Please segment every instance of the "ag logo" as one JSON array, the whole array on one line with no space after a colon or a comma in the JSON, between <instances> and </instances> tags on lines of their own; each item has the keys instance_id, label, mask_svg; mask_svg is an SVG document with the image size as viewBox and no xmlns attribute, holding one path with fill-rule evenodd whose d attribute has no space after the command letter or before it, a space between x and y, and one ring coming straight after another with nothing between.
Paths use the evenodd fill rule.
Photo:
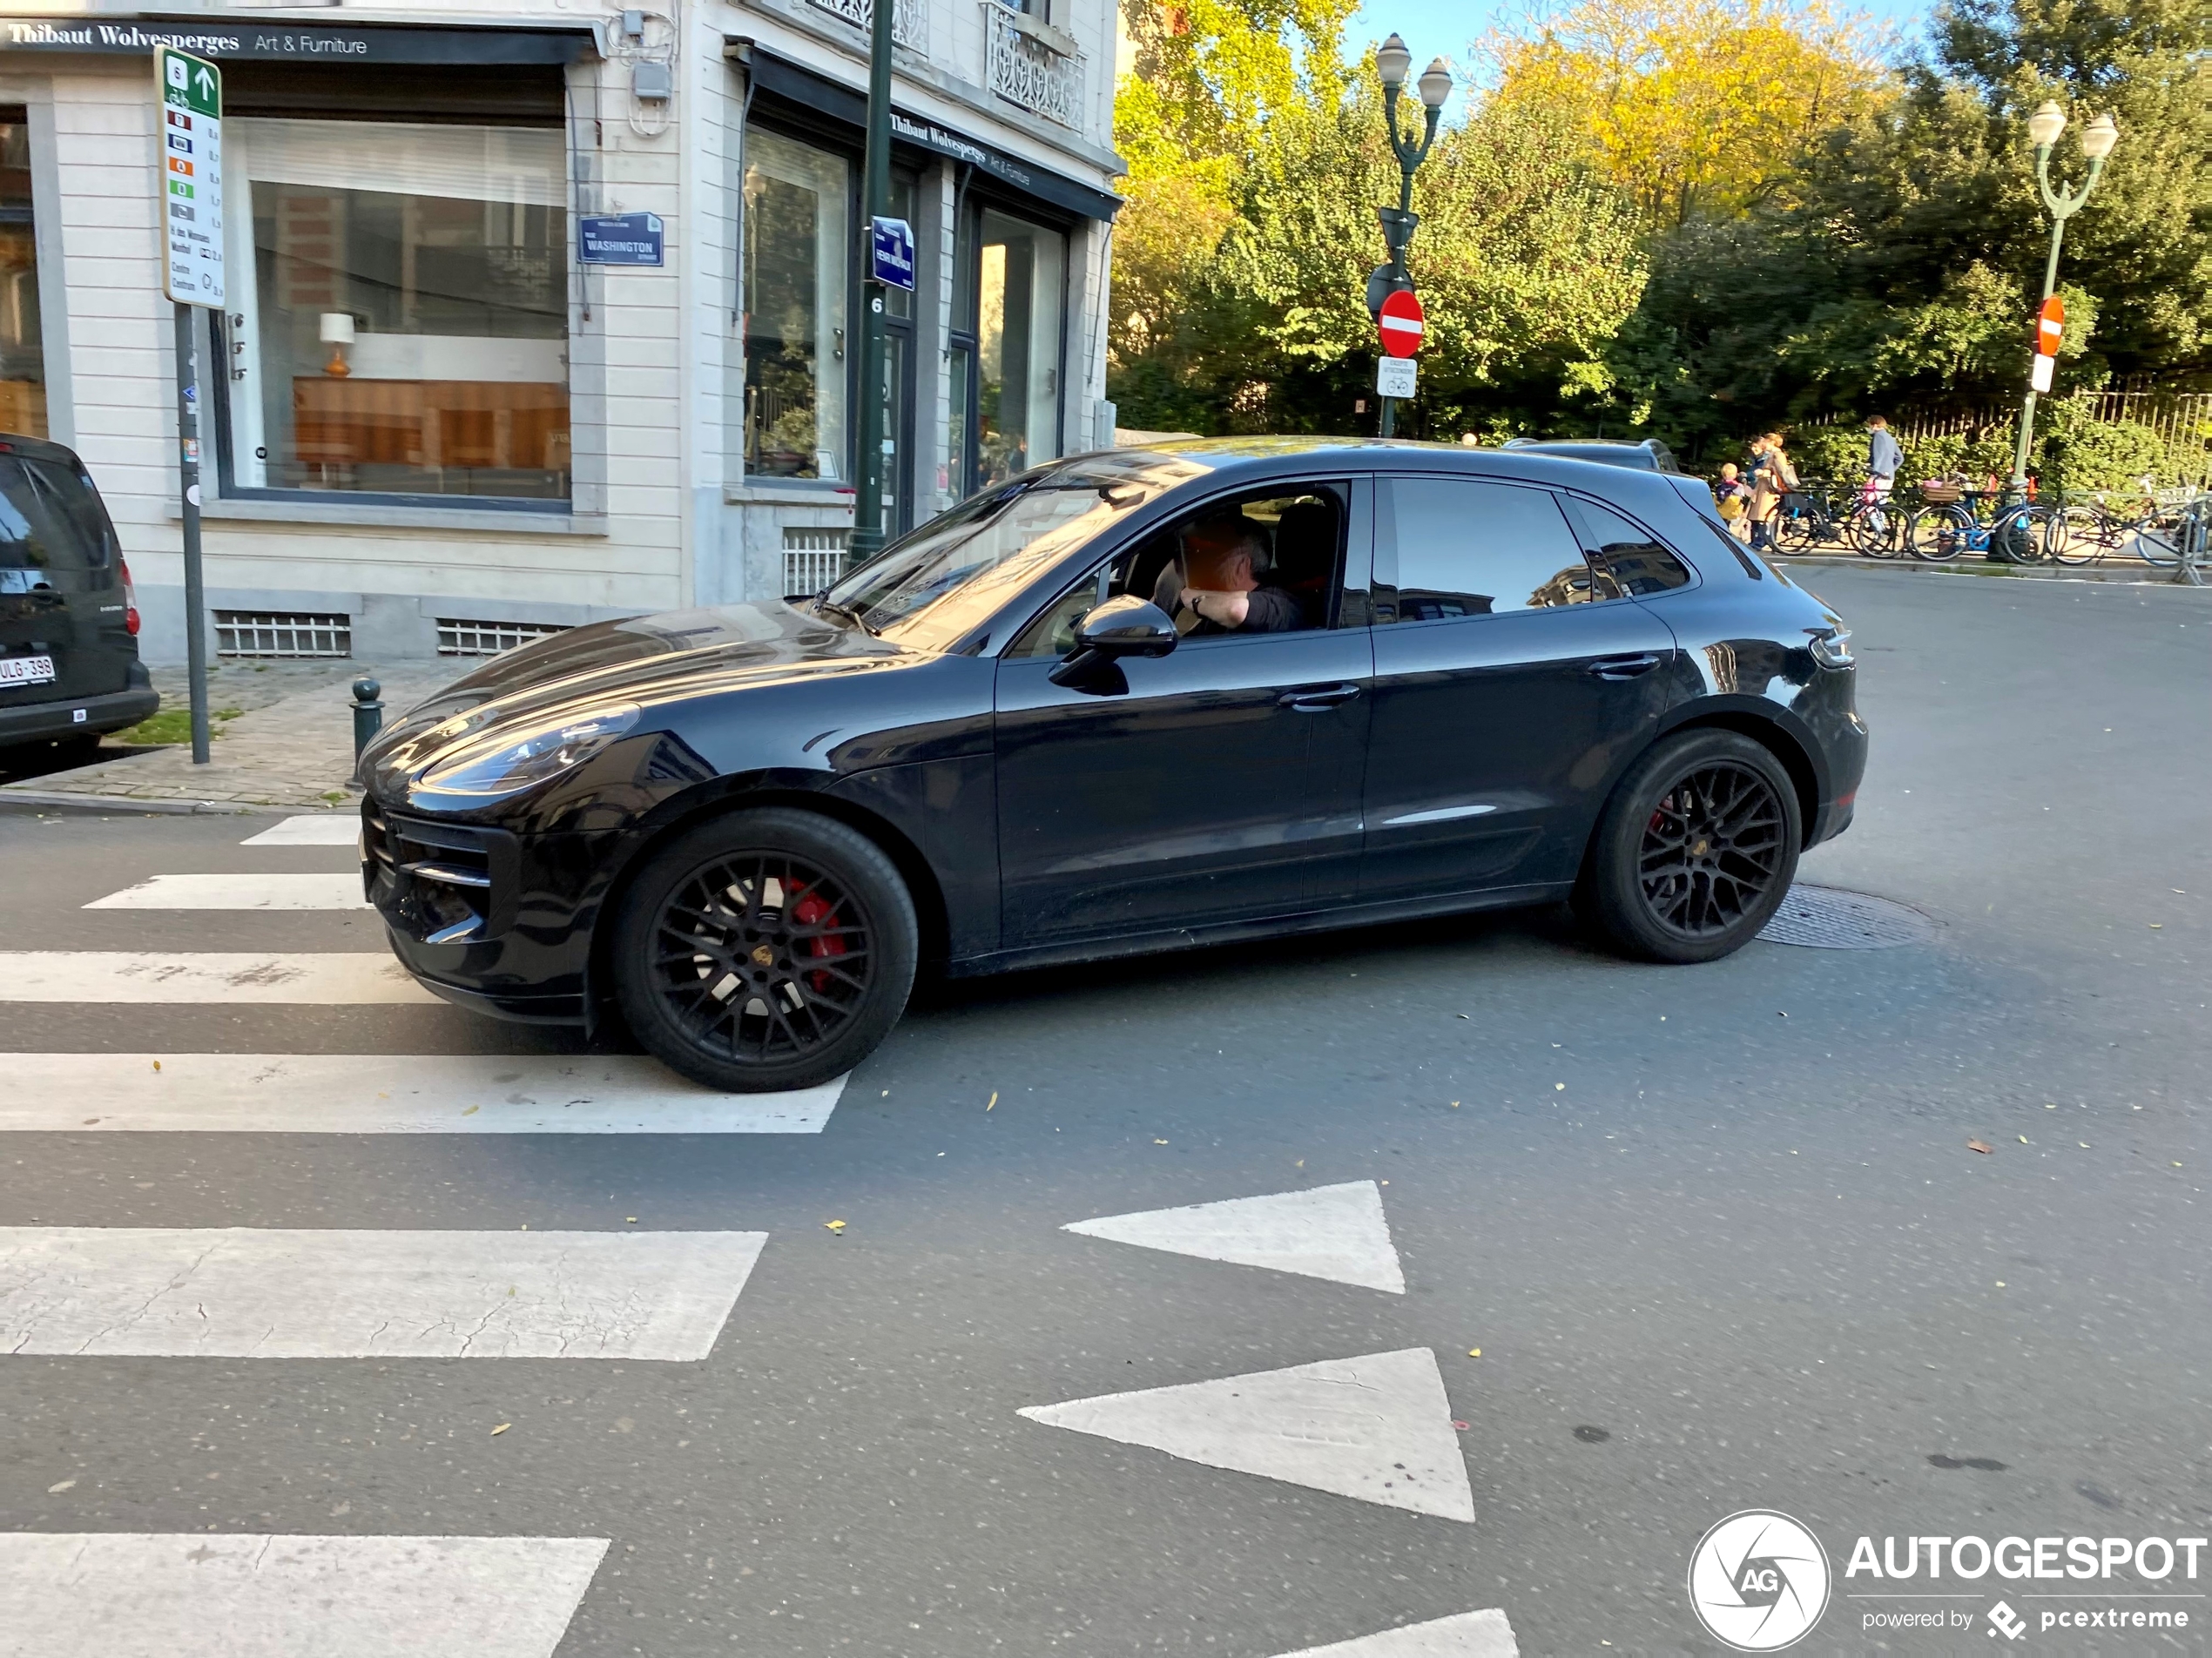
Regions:
<instances>
[{"instance_id":1,"label":"ag logo","mask_svg":"<svg viewBox=\"0 0 2212 1658\"><path fill-rule=\"evenodd\" d=\"M1693 1608L1708 1632L1728 1647L1744 1652L1773 1652L1793 1645L1813 1628L1825 1608L1831 1592L1830 1566L1824 1550L1808 1529L1790 1517L1770 1511L1751 1510L1731 1515L1709 1530L1694 1551L1689 1572L1689 1592Z\"/></svg>"}]
</instances>

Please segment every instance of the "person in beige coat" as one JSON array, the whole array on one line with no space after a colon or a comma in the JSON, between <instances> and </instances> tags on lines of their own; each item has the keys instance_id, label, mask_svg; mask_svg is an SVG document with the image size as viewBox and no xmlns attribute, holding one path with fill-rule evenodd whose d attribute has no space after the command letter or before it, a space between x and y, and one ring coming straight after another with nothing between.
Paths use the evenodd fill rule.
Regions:
<instances>
[{"instance_id":1,"label":"person in beige coat","mask_svg":"<svg viewBox=\"0 0 2212 1658\"><path fill-rule=\"evenodd\" d=\"M1774 527L1784 495L1798 487L1799 477L1785 453L1780 433L1770 432L1755 440L1752 448L1754 467L1750 517L1752 545L1762 549L1772 545Z\"/></svg>"}]
</instances>

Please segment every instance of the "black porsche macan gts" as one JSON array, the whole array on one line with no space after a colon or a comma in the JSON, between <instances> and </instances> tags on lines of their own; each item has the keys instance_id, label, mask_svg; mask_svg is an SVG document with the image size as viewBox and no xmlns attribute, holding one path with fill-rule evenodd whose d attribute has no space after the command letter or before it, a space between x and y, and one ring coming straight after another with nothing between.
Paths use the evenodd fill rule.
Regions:
<instances>
[{"instance_id":1,"label":"black porsche macan gts","mask_svg":"<svg viewBox=\"0 0 2212 1658\"><path fill-rule=\"evenodd\" d=\"M962 503L812 598L658 615L581 628L490 662L397 722L364 755L365 881L401 960L428 987L460 1004L525 1021L592 1021L617 1011L648 1050L703 1083L745 1091L806 1086L850 1070L897 1021L920 967L959 974L1568 898L1623 953L1663 963L1711 960L1750 940L1784 895L1802 851L1846 827L1866 755L1848 630L1831 610L1728 537L1695 480L1527 452L1318 439L1247 439L1093 454L1042 466Z\"/></svg>"}]
</instances>

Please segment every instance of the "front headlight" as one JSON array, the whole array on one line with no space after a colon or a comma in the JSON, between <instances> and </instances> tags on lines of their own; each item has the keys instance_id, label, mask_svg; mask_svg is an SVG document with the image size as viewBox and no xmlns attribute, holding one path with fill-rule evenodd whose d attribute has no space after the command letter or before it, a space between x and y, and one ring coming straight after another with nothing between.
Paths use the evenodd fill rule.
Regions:
<instances>
[{"instance_id":1,"label":"front headlight","mask_svg":"<svg viewBox=\"0 0 2212 1658\"><path fill-rule=\"evenodd\" d=\"M1834 669L1846 668L1855 665L1855 657L1851 649L1852 632L1847 628L1834 627L1811 633L1808 648L1815 661L1824 667Z\"/></svg>"},{"instance_id":2,"label":"front headlight","mask_svg":"<svg viewBox=\"0 0 2212 1658\"><path fill-rule=\"evenodd\" d=\"M502 731L442 758L421 777L419 787L437 792L492 798L513 794L543 781L585 760L632 728L642 715L638 705L623 704L516 734Z\"/></svg>"}]
</instances>

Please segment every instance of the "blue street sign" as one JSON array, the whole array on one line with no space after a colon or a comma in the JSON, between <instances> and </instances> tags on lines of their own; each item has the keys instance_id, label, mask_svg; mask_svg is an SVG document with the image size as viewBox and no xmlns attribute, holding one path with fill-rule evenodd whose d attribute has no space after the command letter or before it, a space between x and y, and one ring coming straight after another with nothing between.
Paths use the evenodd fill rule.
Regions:
<instances>
[{"instance_id":1,"label":"blue street sign","mask_svg":"<svg viewBox=\"0 0 2212 1658\"><path fill-rule=\"evenodd\" d=\"M661 266L664 263L664 221L658 216L645 212L620 215L582 216L577 219L579 259L582 264Z\"/></svg>"},{"instance_id":2,"label":"blue street sign","mask_svg":"<svg viewBox=\"0 0 2212 1658\"><path fill-rule=\"evenodd\" d=\"M915 243L909 224L903 219L880 216L872 218L871 247L873 280L888 286L911 292L915 288Z\"/></svg>"}]
</instances>

